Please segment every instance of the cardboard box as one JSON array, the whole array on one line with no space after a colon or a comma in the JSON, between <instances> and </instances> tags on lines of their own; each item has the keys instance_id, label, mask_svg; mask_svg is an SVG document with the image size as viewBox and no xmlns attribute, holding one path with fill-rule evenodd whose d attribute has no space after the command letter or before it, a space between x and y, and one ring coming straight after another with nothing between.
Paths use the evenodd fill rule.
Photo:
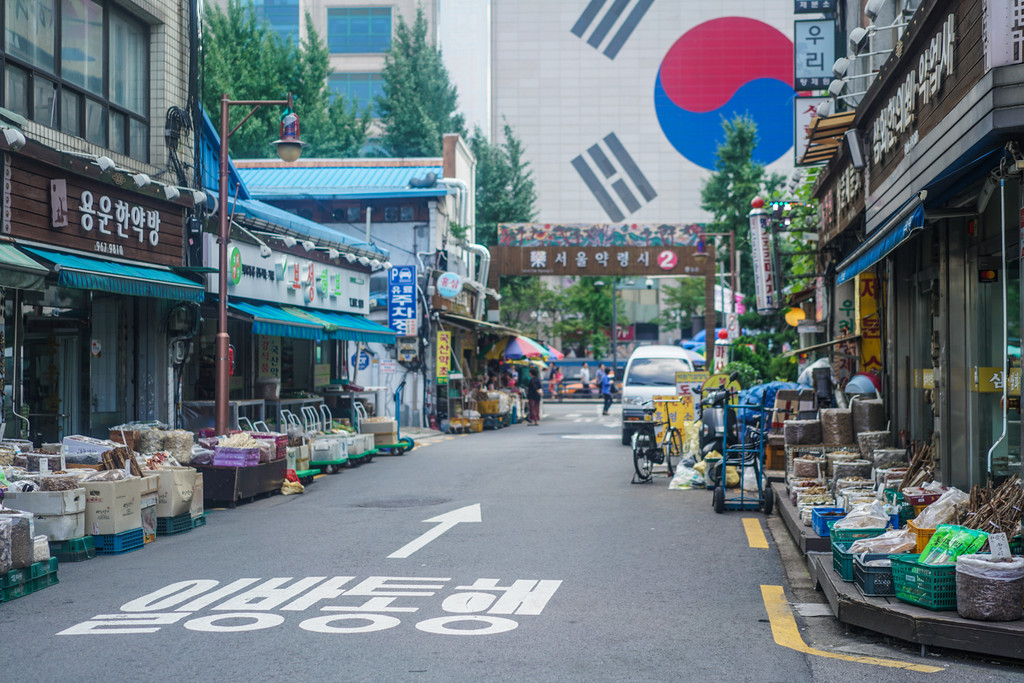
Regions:
<instances>
[{"instance_id":1,"label":"cardboard box","mask_svg":"<svg viewBox=\"0 0 1024 683\"><path fill-rule=\"evenodd\" d=\"M79 538L85 535L85 512L83 506L83 511L71 514L47 516L35 515L35 534L46 535L51 542L62 541ZM84 489L81 489L83 504L85 498Z\"/></svg>"},{"instance_id":2,"label":"cardboard box","mask_svg":"<svg viewBox=\"0 0 1024 683\"><path fill-rule=\"evenodd\" d=\"M86 494L85 533L93 535L108 535L141 528L141 494L143 486L143 479L137 477L124 480L104 482L87 482L85 486Z\"/></svg>"},{"instance_id":3,"label":"cardboard box","mask_svg":"<svg viewBox=\"0 0 1024 683\"><path fill-rule=\"evenodd\" d=\"M3 500L5 507L34 513L35 515L54 516L82 513L86 510L86 492L84 488L77 488L68 491L7 492Z\"/></svg>"},{"instance_id":4,"label":"cardboard box","mask_svg":"<svg viewBox=\"0 0 1024 683\"><path fill-rule=\"evenodd\" d=\"M193 519L205 515L204 502L204 496L203 473L197 472L195 476L195 482L193 492L193 496L190 507L190 512Z\"/></svg>"},{"instance_id":5,"label":"cardboard box","mask_svg":"<svg viewBox=\"0 0 1024 683\"><path fill-rule=\"evenodd\" d=\"M397 423L395 419L384 420L372 422L364 421L360 423L360 432L366 434L391 433L397 431Z\"/></svg>"},{"instance_id":6,"label":"cardboard box","mask_svg":"<svg viewBox=\"0 0 1024 683\"><path fill-rule=\"evenodd\" d=\"M155 473L147 476L143 477L143 489L141 493L141 507L144 509L156 506L158 501L159 487L159 477Z\"/></svg>"},{"instance_id":7,"label":"cardboard box","mask_svg":"<svg viewBox=\"0 0 1024 683\"><path fill-rule=\"evenodd\" d=\"M171 467L158 470L147 471L146 474L156 474L159 478L157 506L157 517L175 517L189 511L193 497L196 478L196 469L189 467Z\"/></svg>"},{"instance_id":8,"label":"cardboard box","mask_svg":"<svg viewBox=\"0 0 1024 683\"><path fill-rule=\"evenodd\" d=\"M377 433L374 435L375 439L374 444L376 448L383 445L393 445L398 443L398 436L397 432L392 432L390 433Z\"/></svg>"}]
</instances>

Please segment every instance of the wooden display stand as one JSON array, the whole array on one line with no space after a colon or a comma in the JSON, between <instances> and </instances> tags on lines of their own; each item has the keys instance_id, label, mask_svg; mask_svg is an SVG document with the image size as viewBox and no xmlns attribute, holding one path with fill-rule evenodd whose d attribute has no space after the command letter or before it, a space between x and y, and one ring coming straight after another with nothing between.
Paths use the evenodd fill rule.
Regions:
<instances>
[{"instance_id":1,"label":"wooden display stand","mask_svg":"<svg viewBox=\"0 0 1024 683\"><path fill-rule=\"evenodd\" d=\"M287 464L286 458L250 467L228 467L193 464L197 471L203 473L204 491L204 502L208 504L225 503L233 509L239 500L249 500L261 494L279 491L284 481Z\"/></svg>"}]
</instances>

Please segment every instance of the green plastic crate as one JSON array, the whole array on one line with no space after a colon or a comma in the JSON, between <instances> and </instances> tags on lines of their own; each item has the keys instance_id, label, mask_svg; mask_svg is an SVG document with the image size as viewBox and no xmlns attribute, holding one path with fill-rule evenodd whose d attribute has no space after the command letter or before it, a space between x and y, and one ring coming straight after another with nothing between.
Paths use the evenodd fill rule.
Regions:
<instances>
[{"instance_id":1,"label":"green plastic crate","mask_svg":"<svg viewBox=\"0 0 1024 683\"><path fill-rule=\"evenodd\" d=\"M11 588L15 586L22 585L30 578L27 569L13 569L0 577L0 588Z\"/></svg>"},{"instance_id":2,"label":"green plastic crate","mask_svg":"<svg viewBox=\"0 0 1024 683\"><path fill-rule=\"evenodd\" d=\"M854 581L853 568L853 554L848 551L850 542L840 542L833 540L831 544L833 557L833 567L843 581L850 582Z\"/></svg>"},{"instance_id":3,"label":"green plastic crate","mask_svg":"<svg viewBox=\"0 0 1024 683\"><path fill-rule=\"evenodd\" d=\"M934 610L956 610L956 565L927 565L918 563L919 555L890 555L896 597L900 600Z\"/></svg>"},{"instance_id":4,"label":"green plastic crate","mask_svg":"<svg viewBox=\"0 0 1024 683\"><path fill-rule=\"evenodd\" d=\"M22 597L30 592L28 583L23 582L6 588L0 589L0 602L7 602Z\"/></svg>"},{"instance_id":5,"label":"green plastic crate","mask_svg":"<svg viewBox=\"0 0 1024 683\"><path fill-rule=\"evenodd\" d=\"M837 520L831 520L828 524L831 538L837 542L842 543L849 543L858 539L875 537L885 532L886 528L875 528L835 529L834 525Z\"/></svg>"},{"instance_id":6,"label":"green plastic crate","mask_svg":"<svg viewBox=\"0 0 1024 683\"><path fill-rule=\"evenodd\" d=\"M57 571L57 558L51 557L49 560L38 562L31 565L28 569L28 575L26 578L30 580L34 580Z\"/></svg>"},{"instance_id":7,"label":"green plastic crate","mask_svg":"<svg viewBox=\"0 0 1024 683\"><path fill-rule=\"evenodd\" d=\"M1009 541L1009 546L1010 550L1013 555L1020 555L1024 554L1024 537L1020 536L1016 536Z\"/></svg>"}]
</instances>

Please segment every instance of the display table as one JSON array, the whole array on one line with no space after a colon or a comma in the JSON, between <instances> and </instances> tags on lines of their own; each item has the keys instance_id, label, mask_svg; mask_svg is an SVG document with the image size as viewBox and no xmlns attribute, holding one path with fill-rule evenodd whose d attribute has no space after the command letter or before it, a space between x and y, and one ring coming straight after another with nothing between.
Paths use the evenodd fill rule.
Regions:
<instances>
[{"instance_id":1,"label":"display table","mask_svg":"<svg viewBox=\"0 0 1024 683\"><path fill-rule=\"evenodd\" d=\"M216 403L212 401L203 400L201 401L186 401L181 404L185 410L185 423L184 428L194 432L200 429L214 426ZM239 429L239 417L244 416L253 422L265 420L265 401L261 399L245 399L228 401L230 428Z\"/></svg>"},{"instance_id":2,"label":"display table","mask_svg":"<svg viewBox=\"0 0 1024 683\"><path fill-rule=\"evenodd\" d=\"M279 491L284 481L287 464L286 458L250 467L229 467L193 464L197 471L203 474L204 496L204 504L225 503L233 509L239 500L251 499L261 494Z\"/></svg>"}]
</instances>

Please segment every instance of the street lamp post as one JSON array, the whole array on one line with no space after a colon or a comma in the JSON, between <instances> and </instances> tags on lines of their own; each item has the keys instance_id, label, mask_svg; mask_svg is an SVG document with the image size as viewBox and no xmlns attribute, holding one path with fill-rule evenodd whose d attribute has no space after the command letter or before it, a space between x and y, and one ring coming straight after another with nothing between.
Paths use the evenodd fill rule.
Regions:
<instances>
[{"instance_id":1,"label":"street lamp post","mask_svg":"<svg viewBox=\"0 0 1024 683\"><path fill-rule=\"evenodd\" d=\"M278 155L283 161L290 162L297 160L301 154L302 143L299 138L299 128L298 117L292 111L292 97L290 92L286 100L230 100L226 94L221 96L219 177L218 218L218 245L219 249L218 270L218 326L215 341L215 430L218 435L226 433L229 422L230 340L227 328L228 248L230 233L228 214L228 138L262 106L284 106L288 108L281 122L281 138L273 143L277 148ZM234 129L229 129L229 110L230 106L252 106L251 110Z\"/></svg>"}]
</instances>

